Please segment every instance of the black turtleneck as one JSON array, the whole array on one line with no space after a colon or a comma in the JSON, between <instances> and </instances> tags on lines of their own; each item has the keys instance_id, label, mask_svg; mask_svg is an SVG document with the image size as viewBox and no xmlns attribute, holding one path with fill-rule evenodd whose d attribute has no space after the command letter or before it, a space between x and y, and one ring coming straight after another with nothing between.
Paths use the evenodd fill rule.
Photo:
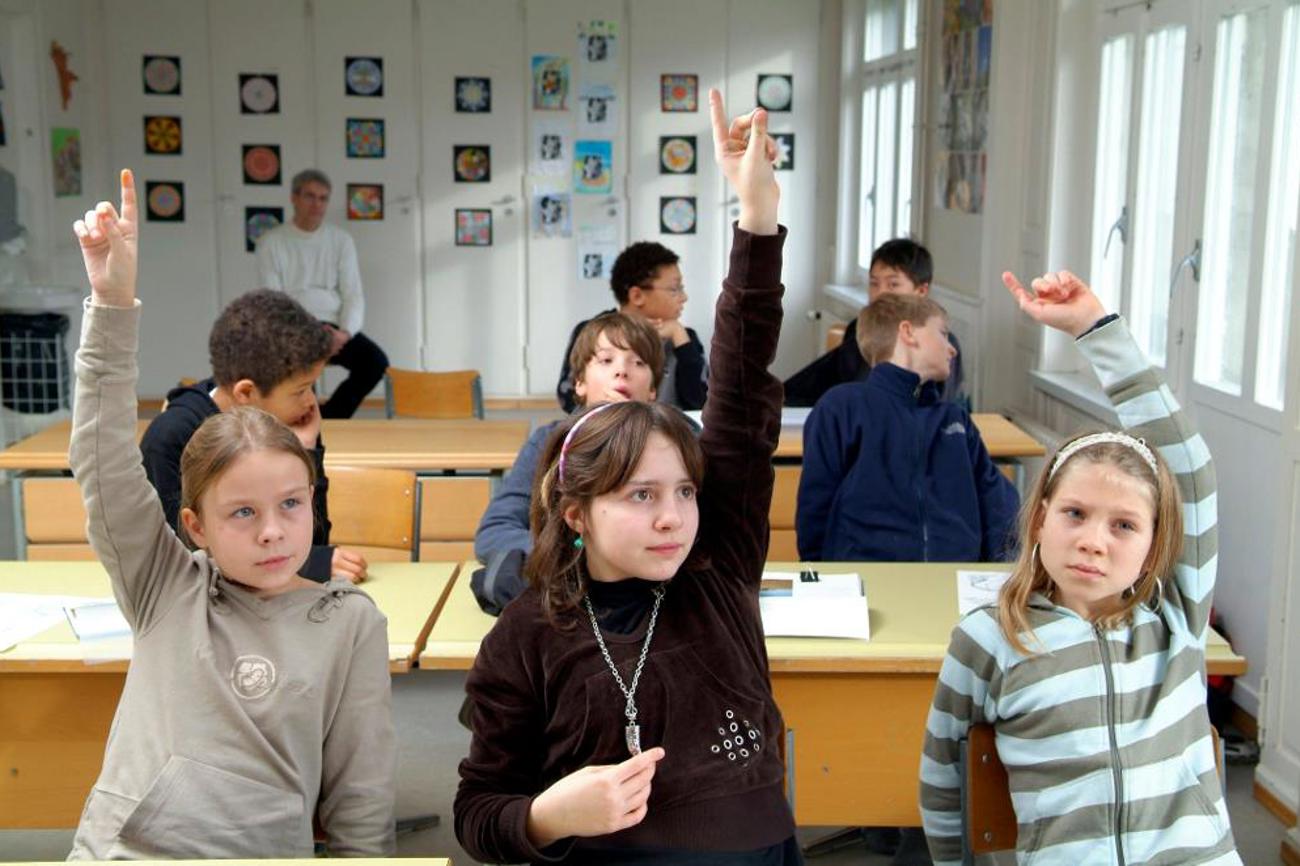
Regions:
<instances>
[{"instance_id":1,"label":"black turtleneck","mask_svg":"<svg viewBox=\"0 0 1300 866\"><path fill-rule=\"evenodd\" d=\"M604 630L617 634L629 634L637 629L653 606L655 588L664 582L628 578L620 581L607 582L588 579L588 592L598 621Z\"/></svg>"}]
</instances>

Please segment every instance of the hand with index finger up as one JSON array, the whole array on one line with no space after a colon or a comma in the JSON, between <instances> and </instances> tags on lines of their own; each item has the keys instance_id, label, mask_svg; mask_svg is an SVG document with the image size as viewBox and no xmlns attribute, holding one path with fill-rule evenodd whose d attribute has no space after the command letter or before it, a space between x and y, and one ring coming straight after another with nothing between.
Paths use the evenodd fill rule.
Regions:
<instances>
[{"instance_id":1,"label":"hand with index finger up","mask_svg":"<svg viewBox=\"0 0 1300 866\"><path fill-rule=\"evenodd\" d=\"M710 89L709 96L716 161L730 184L736 191L740 204L739 228L757 235L772 235L778 232L777 211L781 190L775 179L773 164L777 154L776 144L767 133L768 112L761 108L737 118L728 124L721 95L717 89Z\"/></svg>"},{"instance_id":2,"label":"hand with index finger up","mask_svg":"<svg viewBox=\"0 0 1300 866\"><path fill-rule=\"evenodd\" d=\"M138 230L136 196L133 176L129 168L121 171L121 213L109 202L100 202L72 226L79 242L95 302L106 306L129 307L133 305L136 289Z\"/></svg>"}]
</instances>

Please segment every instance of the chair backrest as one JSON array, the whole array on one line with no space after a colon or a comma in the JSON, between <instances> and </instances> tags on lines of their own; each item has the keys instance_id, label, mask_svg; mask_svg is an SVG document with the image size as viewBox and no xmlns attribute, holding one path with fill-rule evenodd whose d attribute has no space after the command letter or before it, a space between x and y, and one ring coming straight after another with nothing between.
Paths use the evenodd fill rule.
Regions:
<instances>
[{"instance_id":1,"label":"chair backrest","mask_svg":"<svg viewBox=\"0 0 1300 866\"><path fill-rule=\"evenodd\" d=\"M331 524L331 543L358 550L371 561L415 561L418 552L419 494L415 473L407 470L367 467L331 467L328 471L328 507Z\"/></svg>"},{"instance_id":2,"label":"chair backrest","mask_svg":"<svg viewBox=\"0 0 1300 866\"><path fill-rule=\"evenodd\" d=\"M1008 776L996 750L994 726L986 724L976 724L969 729L967 740L963 744L963 768L962 811L965 836L963 863L973 863L973 857L1016 848L1018 827L1010 795ZM1217 730L1212 725L1210 729L1220 780L1224 779L1222 748Z\"/></svg>"},{"instance_id":3,"label":"chair backrest","mask_svg":"<svg viewBox=\"0 0 1300 866\"><path fill-rule=\"evenodd\" d=\"M846 331L847 325L834 325L827 329L826 338L826 350L829 351L836 349L842 344Z\"/></svg>"},{"instance_id":4,"label":"chair backrest","mask_svg":"<svg viewBox=\"0 0 1300 866\"><path fill-rule=\"evenodd\" d=\"M484 418L481 376L477 370L441 372L427 372L388 367L385 378L386 413L389 418L400 416L439 419Z\"/></svg>"}]
</instances>

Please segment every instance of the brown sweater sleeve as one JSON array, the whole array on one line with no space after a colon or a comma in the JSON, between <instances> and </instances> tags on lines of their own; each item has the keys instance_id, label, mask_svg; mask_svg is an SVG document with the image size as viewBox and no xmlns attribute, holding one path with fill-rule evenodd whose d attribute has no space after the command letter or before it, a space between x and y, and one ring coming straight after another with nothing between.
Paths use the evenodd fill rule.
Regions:
<instances>
[{"instance_id":1,"label":"brown sweater sleeve","mask_svg":"<svg viewBox=\"0 0 1300 866\"><path fill-rule=\"evenodd\" d=\"M700 499L701 516L697 545L711 560L713 572L756 586L760 581L769 541L769 512L774 480L771 460L779 438L782 395L781 383L768 369L775 356L783 315L781 273L785 227L775 236L757 236L735 227L730 266L716 309L708 400L704 406L701 445L706 457L706 475Z\"/></svg>"},{"instance_id":2,"label":"brown sweater sleeve","mask_svg":"<svg viewBox=\"0 0 1300 866\"><path fill-rule=\"evenodd\" d=\"M573 841L558 843L542 853L529 842L525 828L532 800L546 787L540 766L547 749L543 737L546 721L538 715L542 702L530 679L529 655L512 625L519 611L507 609L483 641L466 683L473 735L468 756L459 765L460 780L453 806L455 834L460 845L477 861L488 863L517 863L557 859L568 851Z\"/></svg>"}]
</instances>

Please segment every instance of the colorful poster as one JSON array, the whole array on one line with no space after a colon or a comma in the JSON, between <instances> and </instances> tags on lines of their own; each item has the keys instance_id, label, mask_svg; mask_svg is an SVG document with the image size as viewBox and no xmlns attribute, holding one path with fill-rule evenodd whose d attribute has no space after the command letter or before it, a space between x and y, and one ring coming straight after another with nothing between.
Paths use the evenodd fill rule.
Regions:
<instances>
[{"instance_id":1,"label":"colorful poster","mask_svg":"<svg viewBox=\"0 0 1300 866\"><path fill-rule=\"evenodd\" d=\"M605 140L578 140L574 146L573 175L573 185L575 193L588 194L607 194L612 192L613 169L612 164L612 142Z\"/></svg>"},{"instance_id":2,"label":"colorful poster","mask_svg":"<svg viewBox=\"0 0 1300 866\"><path fill-rule=\"evenodd\" d=\"M239 74L240 108L241 114L278 114L280 109L279 102L278 75L266 73Z\"/></svg>"},{"instance_id":3,"label":"colorful poster","mask_svg":"<svg viewBox=\"0 0 1300 866\"><path fill-rule=\"evenodd\" d=\"M579 25L578 36L579 59L585 64L599 64L612 65L617 56L617 30L615 22L600 20L593 20Z\"/></svg>"},{"instance_id":4,"label":"colorful poster","mask_svg":"<svg viewBox=\"0 0 1300 866\"><path fill-rule=\"evenodd\" d=\"M661 79L661 112L698 112L698 76L694 74L662 74Z\"/></svg>"},{"instance_id":5,"label":"colorful poster","mask_svg":"<svg viewBox=\"0 0 1300 866\"><path fill-rule=\"evenodd\" d=\"M182 153L183 142L181 120L180 116L145 116L144 123L145 153L153 155L178 155Z\"/></svg>"},{"instance_id":6,"label":"colorful poster","mask_svg":"<svg viewBox=\"0 0 1300 866\"><path fill-rule=\"evenodd\" d=\"M491 82L489 78L483 77L455 77L454 92L455 111L459 113L489 113L491 109Z\"/></svg>"},{"instance_id":7,"label":"colorful poster","mask_svg":"<svg viewBox=\"0 0 1300 866\"><path fill-rule=\"evenodd\" d=\"M181 95L181 58L177 56L144 55L142 62L142 76L144 93L148 95Z\"/></svg>"},{"instance_id":8,"label":"colorful poster","mask_svg":"<svg viewBox=\"0 0 1300 866\"><path fill-rule=\"evenodd\" d=\"M146 220L153 222L184 222L184 183L177 181L146 181Z\"/></svg>"},{"instance_id":9,"label":"colorful poster","mask_svg":"<svg viewBox=\"0 0 1300 866\"><path fill-rule=\"evenodd\" d=\"M939 63L941 90L939 97L938 147L933 168L934 207L972 214L982 213L985 195L992 40L992 3L979 0L944 0Z\"/></svg>"},{"instance_id":10,"label":"colorful poster","mask_svg":"<svg viewBox=\"0 0 1300 866\"><path fill-rule=\"evenodd\" d=\"M696 198L692 196L660 197L660 231L664 234L696 234L697 214Z\"/></svg>"},{"instance_id":11,"label":"colorful poster","mask_svg":"<svg viewBox=\"0 0 1300 866\"><path fill-rule=\"evenodd\" d=\"M568 109L568 100L570 79L568 58L548 55L540 55L532 57L533 90L533 109L545 111L562 111Z\"/></svg>"},{"instance_id":12,"label":"colorful poster","mask_svg":"<svg viewBox=\"0 0 1300 866\"><path fill-rule=\"evenodd\" d=\"M383 59L379 57L345 57L345 94L349 96L370 97L382 97L384 90Z\"/></svg>"},{"instance_id":13,"label":"colorful poster","mask_svg":"<svg viewBox=\"0 0 1300 866\"><path fill-rule=\"evenodd\" d=\"M358 184L348 183L347 188L347 219L355 221L375 221L384 219L384 189L382 184Z\"/></svg>"},{"instance_id":14,"label":"colorful poster","mask_svg":"<svg viewBox=\"0 0 1300 866\"><path fill-rule=\"evenodd\" d=\"M242 145L243 183L250 185L277 185L281 183L281 158L279 145L268 144L264 145Z\"/></svg>"},{"instance_id":15,"label":"colorful poster","mask_svg":"<svg viewBox=\"0 0 1300 866\"><path fill-rule=\"evenodd\" d=\"M348 158L381 158L385 156L385 120L376 118L346 118L346 154Z\"/></svg>"},{"instance_id":16,"label":"colorful poster","mask_svg":"<svg viewBox=\"0 0 1300 866\"><path fill-rule=\"evenodd\" d=\"M697 169L697 136L660 136L660 174L695 174Z\"/></svg>"},{"instance_id":17,"label":"colorful poster","mask_svg":"<svg viewBox=\"0 0 1300 866\"><path fill-rule=\"evenodd\" d=\"M617 244L580 242L578 246L577 257L578 276L580 280L594 280L607 281L611 276L613 264L618 255L619 251Z\"/></svg>"},{"instance_id":18,"label":"colorful poster","mask_svg":"<svg viewBox=\"0 0 1300 866\"><path fill-rule=\"evenodd\" d=\"M80 137L78 128L51 128L51 148L54 194L57 198L82 195L82 163Z\"/></svg>"},{"instance_id":19,"label":"colorful poster","mask_svg":"<svg viewBox=\"0 0 1300 866\"><path fill-rule=\"evenodd\" d=\"M568 193L538 189L534 192L532 206L532 237L537 238L568 238L572 235L571 197Z\"/></svg>"},{"instance_id":20,"label":"colorful poster","mask_svg":"<svg viewBox=\"0 0 1300 866\"><path fill-rule=\"evenodd\" d=\"M488 209L455 209L455 245L460 246L492 246L492 211Z\"/></svg>"},{"instance_id":21,"label":"colorful poster","mask_svg":"<svg viewBox=\"0 0 1300 866\"><path fill-rule=\"evenodd\" d=\"M255 252L258 239L269 230L283 223L285 210L281 207L255 206L247 206L245 210L245 250L250 253Z\"/></svg>"},{"instance_id":22,"label":"colorful poster","mask_svg":"<svg viewBox=\"0 0 1300 866\"><path fill-rule=\"evenodd\" d=\"M786 74L759 74L757 78L756 93L756 104L770 112L788 112L792 111L793 93L793 76Z\"/></svg>"},{"instance_id":23,"label":"colorful poster","mask_svg":"<svg viewBox=\"0 0 1300 866\"><path fill-rule=\"evenodd\" d=\"M455 145L453 149L454 153L454 181L458 183L485 183L491 181L491 169L490 146L486 145Z\"/></svg>"}]
</instances>

